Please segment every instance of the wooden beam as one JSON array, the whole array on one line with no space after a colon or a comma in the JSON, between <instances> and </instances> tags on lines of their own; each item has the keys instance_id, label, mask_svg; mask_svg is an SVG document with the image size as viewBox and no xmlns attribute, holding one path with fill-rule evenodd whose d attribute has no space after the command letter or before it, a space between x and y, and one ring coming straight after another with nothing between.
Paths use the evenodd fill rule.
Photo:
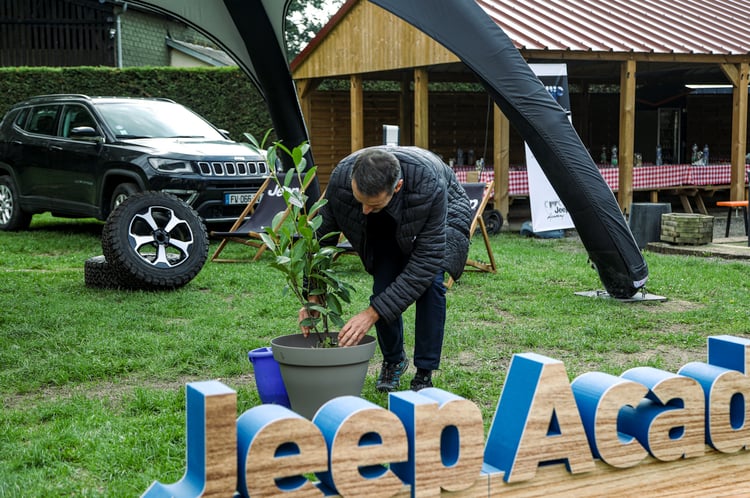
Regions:
<instances>
[{"instance_id":1,"label":"wooden beam","mask_svg":"<svg viewBox=\"0 0 750 498\"><path fill-rule=\"evenodd\" d=\"M733 85L732 112L731 155L730 200L736 201L745 200L745 168L747 148L748 93L748 78L750 71L750 64L745 63L735 65L721 64L723 71Z\"/></svg>"},{"instance_id":2,"label":"wooden beam","mask_svg":"<svg viewBox=\"0 0 750 498\"><path fill-rule=\"evenodd\" d=\"M350 101L351 153L364 147L364 115L363 80L361 75L353 74L350 77Z\"/></svg>"},{"instance_id":3,"label":"wooden beam","mask_svg":"<svg viewBox=\"0 0 750 498\"><path fill-rule=\"evenodd\" d=\"M429 149L429 93L428 89L429 77L426 69L422 68L415 68L414 73L414 145L427 149Z\"/></svg>"},{"instance_id":4,"label":"wooden beam","mask_svg":"<svg viewBox=\"0 0 750 498\"><path fill-rule=\"evenodd\" d=\"M720 67L727 77L732 85L735 86L739 85L740 73L738 67L732 64L721 64Z\"/></svg>"},{"instance_id":5,"label":"wooden beam","mask_svg":"<svg viewBox=\"0 0 750 498\"><path fill-rule=\"evenodd\" d=\"M508 226L509 200L509 161L510 139L510 124L508 119L502 112L498 106L494 104L493 109L493 131L494 155L493 159L494 175L494 196L493 200L494 208L500 212L503 218L503 225Z\"/></svg>"},{"instance_id":6,"label":"wooden beam","mask_svg":"<svg viewBox=\"0 0 750 498\"><path fill-rule=\"evenodd\" d=\"M628 213L632 204L633 192L634 133L635 129L635 105L636 83L636 61L631 59L621 63L620 94L620 112L618 153L619 179L618 202L622 211Z\"/></svg>"},{"instance_id":7,"label":"wooden beam","mask_svg":"<svg viewBox=\"0 0 750 498\"><path fill-rule=\"evenodd\" d=\"M304 79L296 81L297 91L300 98L306 98L314 91L318 88L321 83L322 83L323 79L319 78L312 78L308 79Z\"/></svg>"},{"instance_id":8,"label":"wooden beam","mask_svg":"<svg viewBox=\"0 0 750 498\"><path fill-rule=\"evenodd\" d=\"M409 145L413 144L412 127L411 117L412 115L412 105L413 101L410 97L410 91L411 77L409 72L403 72L401 77L400 88L399 118L400 134L400 145Z\"/></svg>"},{"instance_id":9,"label":"wooden beam","mask_svg":"<svg viewBox=\"0 0 750 498\"><path fill-rule=\"evenodd\" d=\"M299 80L295 82L300 103L300 107L307 129L310 130L310 124L312 121L312 111L311 97L312 93L319 85L321 81L320 79L306 79L304 80Z\"/></svg>"}]
</instances>

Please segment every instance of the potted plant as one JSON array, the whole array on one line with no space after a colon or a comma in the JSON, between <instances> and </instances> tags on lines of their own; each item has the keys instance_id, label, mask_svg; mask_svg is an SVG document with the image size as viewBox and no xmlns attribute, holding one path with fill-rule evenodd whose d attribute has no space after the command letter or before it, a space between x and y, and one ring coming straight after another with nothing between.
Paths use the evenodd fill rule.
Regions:
<instances>
[{"instance_id":1,"label":"potted plant","mask_svg":"<svg viewBox=\"0 0 750 498\"><path fill-rule=\"evenodd\" d=\"M304 143L290 150L278 141L267 150L268 164L275 164L279 153L289 154L295 166L282 177L274 175L287 207L286 219L281 223L283 213L279 213L272 224L261 236L274 258L270 265L280 272L285 280L284 292L291 295L309 314L300 324L311 329L309 336L298 333L281 336L270 341L273 355L279 364L292 409L310 419L322 404L335 397L346 395L360 396L367 372L368 364L374 353L376 344L374 336L366 336L357 346L337 347L337 333L330 330L330 326L343 327L342 305L349 302L352 286L340 278L333 266L336 254L342 250L335 246L340 233L317 234L323 220L318 211L328 201L322 198L313 202L306 193L307 186L313 181L317 167L307 168L306 154L310 145ZM322 245L327 239L330 244Z\"/></svg>"}]
</instances>

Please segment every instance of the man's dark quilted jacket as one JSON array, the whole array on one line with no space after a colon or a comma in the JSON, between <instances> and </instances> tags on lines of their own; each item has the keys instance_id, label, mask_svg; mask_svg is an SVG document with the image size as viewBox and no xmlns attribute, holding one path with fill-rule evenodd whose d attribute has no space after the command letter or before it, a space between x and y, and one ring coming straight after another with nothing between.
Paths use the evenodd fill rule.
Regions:
<instances>
[{"instance_id":1,"label":"man's dark quilted jacket","mask_svg":"<svg viewBox=\"0 0 750 498\"><path fill-rule=\"evenodd\" d=\"M440 269L446 270L455 280L463 273L469 246L469 230L472 214L468 198L450 168L433 153L416 147L379 146L395 155L400 161L404 183L402 189L394 195L386 210L396 221L396 238L402 254L410 256L401 275L381 294L373 297L371 304L379 316L390 322L395 319L424 292ZM355 152L341 161L333 171L326 192L327 204L320 210L325 220L318 233L341 231L361 257L365 252L366 217L351 191L351 170L359 152ZM369 273L368 261L362 260Z\"/></svg>"}]
</instances>

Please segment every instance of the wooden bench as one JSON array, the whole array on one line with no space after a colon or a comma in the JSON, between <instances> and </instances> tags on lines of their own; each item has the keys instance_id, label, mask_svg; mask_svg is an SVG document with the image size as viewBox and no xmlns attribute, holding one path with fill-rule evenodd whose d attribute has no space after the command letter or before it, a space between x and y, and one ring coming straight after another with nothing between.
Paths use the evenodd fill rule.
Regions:
<instances>
[{"instance_id":1,"label":"wooden bench","mask_svg":"<svg viewBox=\"0 0 750 498\"><path fill-rule=\"evenodd\" d=\"M715 204L719 207L728 207L728 212L726 226L725 237L729 237L730 227L733 209L737 209L741 208L743 213L743 217L745 229L745 234L748 235L748 216L747 218L748 201L746 200L744 201L719 201Z\"/></svg>"}]
</instances>

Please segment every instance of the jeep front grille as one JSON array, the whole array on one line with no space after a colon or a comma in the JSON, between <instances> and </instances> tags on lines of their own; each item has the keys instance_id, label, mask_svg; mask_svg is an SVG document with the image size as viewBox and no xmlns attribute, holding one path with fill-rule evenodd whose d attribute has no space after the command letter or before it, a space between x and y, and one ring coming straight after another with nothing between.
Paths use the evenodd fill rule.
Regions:
<instances>
[{"instance_id":1,"label":"jeep front grille","mask_svg":"<svg viewBox=\"0 0 750 498\"><path fill-rule=\"evenodd\" d=\"M198 163L200 174L204 176L214 176L237 177L260 176L268 176L270 172L266 161L226 162L215 161L211 162L202 161Z\"/></svg>"}]
</instances>

